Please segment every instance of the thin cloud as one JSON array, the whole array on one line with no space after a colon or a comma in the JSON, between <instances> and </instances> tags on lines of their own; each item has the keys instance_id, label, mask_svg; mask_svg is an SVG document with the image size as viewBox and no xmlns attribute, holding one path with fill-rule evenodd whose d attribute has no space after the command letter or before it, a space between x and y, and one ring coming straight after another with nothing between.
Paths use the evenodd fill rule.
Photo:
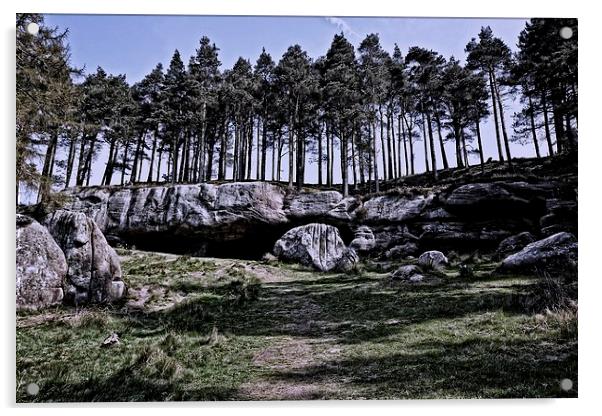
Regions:
<instances>
[{"instance_id":1,"label":"thin cloud","mask_svg":"<svg viewBox=\"0 0 602 416\"><path fill-rule=\"evenodd\" d=\"M358 38L361 36L356 32L351 28L351 27L344 19L337 17L325 17L326 20L331 24L335 26L346 35L351 36L353 36Z\"/></svg>"}]
</instances>

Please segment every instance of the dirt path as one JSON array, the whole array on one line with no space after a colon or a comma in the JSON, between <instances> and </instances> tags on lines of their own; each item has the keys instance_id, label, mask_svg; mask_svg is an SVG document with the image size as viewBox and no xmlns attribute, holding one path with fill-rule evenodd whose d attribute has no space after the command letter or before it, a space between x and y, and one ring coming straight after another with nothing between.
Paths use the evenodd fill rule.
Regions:
<instances>
[{"instance_id":1,"label":"dirt path","mask_svg":"<svg viewBox=\"0 0 602 416\"><path fill-rule=\"evenodd\" d=\"M282 329L294 335L288 336L272 337L273 344L253 356L253 364L261 374L259 378L251 380L240 387L239 396L241 400L306 400L325 399L342 388L337 380L305 382L309 370L323 363L340 357L342 347L332 338L325 336L321 337L307 336L310 332L314 333L317 326L324 324L320 322L321 307L301 291L294 298L292 302L280 310L270 311L275 314L286 315L286 324Z\"/></svg>"}]
</instances>

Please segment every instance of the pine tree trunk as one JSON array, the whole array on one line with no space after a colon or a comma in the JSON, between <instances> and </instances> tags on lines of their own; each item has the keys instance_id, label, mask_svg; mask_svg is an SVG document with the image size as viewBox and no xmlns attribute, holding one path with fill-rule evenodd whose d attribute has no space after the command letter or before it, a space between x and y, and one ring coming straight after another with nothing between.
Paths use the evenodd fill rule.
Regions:
<instances>
[{"instance_id":1,"label":"pine tree trunk","mask_svg":"<svg viewBox=\"0 0 602 416\"><path fill-rule=\"evenodd\" d=\"M464 164L462 158L462 154L461 131L461 127L460 122L456 114L453 118L452 122L454 133L456 158L457 168L463 168Z\"/></svg>"},{"instance_id":2,"label":"pine tree trunk","mask_svg":"<svg viewBox=\"0 0 602 416\"><path fill-rule=\"evenodd\" d=\"M443 167L445 170L449 169L449 166L443 141L441 124L439 115L437 111L435 111L435 121L437 125L439 143L442 157Z\"/></svg>"},{"instance_id":3,"label":"pine tree trunk","mask_svg":"<svg viewBox=\"0 0 602 416\"><path fill-rule=\"evenodd\" d=\"M265 182L266 179L266 172L267 150L267 136L265 116L262 120L262 133L261 156L261 172L260 179Z\"/></svg>"},{"instance_id":4,"label":"pine tree trunk","mask_svg":"<svg viewBox=\"0 0 602 416\"><path fill-rule=\"evenodd\" d=\"M422 121L423 127L422 125L423 134L424 148L425 166L426 172L430 172L429 161L428 154L429 156L428 147L428 141L426 127L426 118L423 112L422 117Z\"/></svg>"},{"instance_id":5,"label":"pine tree trunk","mask_svg":"<svg viewBox=\"0 0 602 416\"><path fill-rule=\"evenodd\" d=\"M67 160L67 164L64 189L67 189L71 180L75 158L76 137L71 137L68 156Z\"/></svg>"},{"instance_id":6,"label":"pine tree trunk","mask_svg":"<svg viewBox=\"0 0 602 416\"><path fill-rule=\"evenodd\" d=\"M500 136L499 125L497 109L496 98L495 90L493 81L493 77L491 72L488 73L490 88L490 93L492 101L492 109L494 117L494 122L496 134L496 139L499 161L504 163L504 157L502 151L501 138Z\"/></svg>"},{"instance_id":7,"label":"pine tree trunk","mask_svg":"<svg viewBox=\"0 0 602 416\"><path fill-rule=\"evenodd\" d=\"M512 167L512 160L509 144L509 139L507 133L505 124L505 120L503 108L503 102L500 94L498 85L494 74L493 77L494 88L496 95L499 109L500 121L502 129L503 136L506 155L509 167Z\"/></svg>"},{"instance_id":8,"label":"pine tree trunk","mask_svg":"<svg viewBox=\"0 0 602 416\"><path fill-rule=\"evenodd\" d=\"M200 137L197 139L200 141L200 145L198 157L199 158L198 165L198 181L203 182L206 180L204 175L205 171L205 161L206 139L206 129L207 125L206 116L206 103L204 102L202 103L201 122L201 130Z\"/></svg>"},{"instance_id":9,"label":"pine tree trunk","mask_svg":"<svg viewBox=\"0 0 602 416\"><path fill-rule=\"evenodd\" d=\"M157 132L156 129L153 133L153 142L152 146L151 153L149 168L147 179L147 182L152 182L152 175L154 167L154 160L156 155L157 139Z\"/></svg>"},{"instance_id":10,"label":"pine tree trunk","mask_svg":"<svg viewBox=\"0 0 602 416\"><path fill-rule=\"evenodd\" d=\"M83 183L83 172L87 153L85 144L88 139L88 137L84 131L82 135L79 152L78 164L78 168L76 174L76 186L81 186Z\"/></svg>"},{"instance_id":11,"label":"pine tree trunk","mask_svg":"<svg viewBox=\"0 0 602 416\"><path fill-rule=\"evenodd\" d=\"M259 117L257 118L256 135L256 174L255 176L257 181L261 180L261 164L262 160L263 148L261 143L261 139L260 130L261 125Z\"/></svg>"},{"instance_id":12,"label":"pine tree trunk","mask_svg":"<svg viewBox=\"0 0 602 416\"><path fill-rule=\"evenodd\" d=\"M427 110L427 123L429 142L431 158L432 166L433 177L436 181L438 178L438 169L436 159L434 140L432 128L432 121L430 113Z\"/></svg>"},{"instance_id":13,"label":"pine tree trunk","mask_svg":"<svg viewBox=\"0 0 602 416\"><path fill-rule=\"evenodd\" d=\"M352 169L354 188L356 191L358 185L356 168L355 149L355 134L354 129L352 129L351 136L351 153L352 165Z\"/></svg>"},{"instance_id":14,"label":"pine tree trunk","mask_svg":"<svg viewBox=\"0 0 602 416\"><path fill-rule=\"evenodd\" d=\"M533 143L535 148L536 156L538 159L541 157L540 152L539 145L537 137L536 130L534 115L534 108L531 97L532 96L528 95L529 108L528 110L530 118L530 124L532 136Z\"/></svg>"},{"instance_id":15,"label":"pine tree trunk","mask_svg":"<svg viewBox=\"0 0 602 416\"><path fill-rule=\"evenodd\" d=\"M174 136L172 144L172 153L171 160L172 158L171 167L171 182L172 186L176 184L177 179L178 167L178 148L179 134L178 134Z\"/></svg>"},{"instance_id":16,"label":"pine tree trunk","mask_svg":"<svg viewBox=\"0 0 602 416\"><path fill-rule=\"evenodd\" d=\"M107 162L101 183L103 185L110 185L112 177L113 170L114 156L116 140L114 138L110 143L109 149L109 153Z\"/></svg>"},{"instance_id":17,"label":"pine tree trunk","mask_svg":"<svg viewBox=\"0 0 602 416\"><path fill-rule=\"evenodd\" d=\"M475 121L475 126L477 137L479 149L480 164L481 166L481 172L484 173L484 157L480 127L479 119L477 118Z\"/></svg>"},{"instance_id":18,"label":"pine tree trunk","mask_svg":"<svg viewBox=\"0 0 602 416\"><path fill-rule=\"evenodd\" d=\"M130 177L130 183L134 184L137 180L137 177L139 164L139 160L143 139L145 135L145 132L143 131L138 138L135 151L134 157L131 174Z\"/></svg>"},{"instance_id":19,"label":"pine tree trunk","mask_svg":"<svg viewBox=\"0 0 602 416\"><path fill-rule=\"evenodd\" d=\"M388 115L388 126L390 126L391 135L392 149L392 160L393 170L392 168L393 173L392 177L396 179L400 176L399 173L399 166L398 152L395 134L395 125L392 111L390 111ZM391 152L390 157L391 159Z\"/></svg>"},{"instance_id":20,"label":"pine tree trunk","mask_svg":"<svg viewBox=\"0 0 602 416\"><path fill-rule=\"evenodd\" d=\"M382 107L380 104L378 110L379 114L380 128L380 135L382 163L383 164L382 169L383 167L383 180L387 180L387 169L385 149L384 134L384 126L382 114Z\"/></svg>"},{"instance_id":21,"label":"pine tree trunk","mask_svg":"<svg viewBox=\"0 0 602 416\"><path fill-rule=\"evenodd\" d=\"M322 144L322 132L321 130L317 138L318 144L318 173L317 171L318 177L318 185L321 186L323 181L322 176L322 166L323 160L322 162L323 157Z\"/></svg>"},{"instance_id":22,"label":"pine tree trunk","mask_svg":"<svg viewBox=\"0 0 602 416\"><path fill-rule=\"evenodd\" d=\"M47 147L46 152L45 159L42 171L41 177L41 181L38 193L38 202L45 202L50 194L52 178L52 168L54 164L54 160L56 152L56 148L58 143L58 132L53 129L50 140Z\"/></svg>"},{"instance_id":23,"label":"pine tree trunk","mask_svg":"<svg viewBox=\"0 0 602 416\"><path fill-rule=\"evenodd\" d=\"M548 149L548 155L553 157L554 152L550 129L549 124L549 120L547 103L545 93L545 91L542 95L542 102L544 121L544 127Z\"/></svg>"},{"instance_id":24,"label":"pine tree trunk","mask_svg":"<svg viewBox=\"0 0 602 416\"><path fill-rule=\"evenodd\" d=\"M390 127L391 125L389 115L387 112L386 117L386 125L387 147L387 163L388 161L387 178L390 180L392 180L394 176L393 173L393 164L392 153L391 138Z\"/></svg>"},{"instance_id":25,"label":"pine tree trunk","mask_svg":"<svg viewBox=\"0 0 602 416\"><path fill-rule=\"evenodd\" d=\"M327 123L326 129L327 161L327 179L327 186L330 187L332 186L332 145L331 147L332 140L330 127Z\"/></svg>"},{"instance_id":26,"label":"pine tree trunk","mask_svg":"<svg viewBox=\"0 0 602 416\"><path fill-rule=\"evenodd\" d=\"M373 139L372 141L373 145L371 150L372 150L373 167L374 173L374 188L375 192L379 192L380 187L379 184L379 177L378 164L376 154L376 122L374 118L373 119L372 129L373 135Z\"/></svg>"},{"instance_id":27,"label":"pine tree trunk","mask_svg":"<svg viewBox=\"0 0 602 416\"><path fill-rule=\"evenodd\" d=\"M464 162L466 167L468 167L470 166L468 156L467 148L465 139L464 130L462 129L461 131L461 135L463 148Z\"/></svg>"},{"instance_id":28,"label":"pine tree trunk","mask_svg":"<svg viewBox=\"0 0 602 416\"><path fill-rule=\"evenodd\" d=\"M340 128L341 152L341 167L342 185L342 189L343 197L347 197L349 195L348 182L348 164L347 153L348 149L347 140L342 128Z\"/></svg>"},{"instance_id":29,"label":"pine tree trunk","mask_svg":"<svg viewBox=\"0 0 602 416\"><path fill-rule=\"evenodd\" d=\"M161 168L163 156L164 147L163 143L160 148L159 147L157 162L156 182L160 182L161 176L160 177L161 172Z\"/></svg>"},{"instance_id":30,"label":"pine tree trunk","mask_svg":"<svg viewBox=\"0 0 602 416\"><path fill-rule=\"evenodd\" d=\"M405 170L405 175L408 176L409 174L409 167L408 152L406 134L404 123L404 118L400 115L398 119L398 125L401 124L401 132L403 143L404 152ZM399 128L398 126L398 130L399 132Z\"/></svg>"}]
</instances>

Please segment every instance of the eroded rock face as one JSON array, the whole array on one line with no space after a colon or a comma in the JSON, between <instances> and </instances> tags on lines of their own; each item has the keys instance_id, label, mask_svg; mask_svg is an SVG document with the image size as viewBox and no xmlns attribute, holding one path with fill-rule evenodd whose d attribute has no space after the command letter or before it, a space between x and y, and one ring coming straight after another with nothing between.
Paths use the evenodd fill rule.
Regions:
<instances>
[{"instance_id":1,"label":"eroded rock face","mask_svg":"<svg viewBox=\"0 0 602 416\"><path fill-rule=\"evenodd\" d=\"M445 202L445 209L454 214L464 216L481 216L495 213L506 216L519 212L529 212L530 204L529 200L514 194L498 183L473 183L471 184L463 185L455 189L450 193Z\"/></svg>"},{"instance_id":2,"label":"eroded rock face","mask_svg":"<svg viewBox=\"0 0 602 416\"><path fill-rule=\"evenodd\" d=\"M414 197L409 197L394 195L384 195L375 197L365 201L363 207L365 211L364 221L368 223L393 223L406 222L418 218L427 205L432 201L433 195L426 196L419 195Z\"/></svg>"},{"instance_id":3,"label":"eroded rock face","mask_svg":"<svg viewBox=\"0 0 602 416\"><path fill-rule=\"evenodd\" d=\"M58 210L46 217L44 223L47 227L50 234L62 250L67 263L67 277L64 287L66 301L74 304L111 302L122 298L126 293L126 287L121 278L121 270L119 258L112 247L110 247L99 228L94 221L83 213L64 210Z\"/></svg>"},{"instance_id":4,"label":"eroded rock face","mask_svg":"<svg viewBox=\"0 0 602 416\"><path fill-rule=\"evenodd\" d=\"M67 263L63 253L46 228L31 218L23 215L17 215L16 222L16 303L17 309L36 309L55 305L61 303L64 295L63 286L67 271Z\"/></svg>"},{"instance_id":5,"label":"eroded rock face","mask_svg":"<svg viewBox=\"0 0 602 416\"><path fill-rule=\"evenodd\" d=\"M574 235L565 232L561 232L541 240L529 244L520 251L505 258L500 266L500 270L504 272L535 273L539 271L545 271L553 274L560 273L567 271L576 271L577 261L578 244Z\"/></svg>"},{"instance_id":6,"label":"eroded rock face","mask_svg":"<svg viewBox=\"0 0 602 416\"><path fill-rule=\"evenodd\" d=\"M346 240L356 230L370 227L374 238L360 235L352 245L358 255L374 257L385 256L388 250L412 242L422 250L465 251L484 250L493 252L505 238L527 231L546 236L559 231L576 231L576 202L559 199L563 194L558 192L559 183L532 183L502 180L495 182L420 189L420 193L404 189L383 195L352 196L345 198L337 191L306 190L299 192L277 185L260 182L163 186L135 186L123 188L90 188L69 190L75 200L66 208L91 215L111 244L133 245L139 249L212 256L235 256L243 258L258 258L273 247L274 242L290 228L309 223L322 223L337 226Z\"/></svg>"},{"instance_id":7,"label":"eroded rock face","mask_svg":"<svg viewBox=\"0 0 602 416\"><path fill-rule=\"evenodd\" d=\"M331 271L337 269L339 263L343 257L350 255L336 227L323 224L313 223L307 225L296 227L285 233L276 243L273 250L275 255L281 260L298 262L304 265L313 267L318 270L323 271Z\"/></svg>"}]
</instances>

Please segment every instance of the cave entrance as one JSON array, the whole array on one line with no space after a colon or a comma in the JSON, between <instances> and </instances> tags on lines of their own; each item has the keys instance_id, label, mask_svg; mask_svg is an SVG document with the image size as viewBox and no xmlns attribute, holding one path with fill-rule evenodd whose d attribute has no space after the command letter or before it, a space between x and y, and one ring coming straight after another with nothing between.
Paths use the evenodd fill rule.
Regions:
<instances>
[{"instance_id":1,"label":"cave entrance","mask_svg":"<svg viewBox=\"0 0 602 416\"><path fill-rule=\"evenodd\" d=\"M258 226L247 229L237 239L225 232L217 232L212 235L175 235L175 233L163 232L121 235L117 238L112 239L108 236L109 243L122 245L128 248L153 252L158 252L199 257L208 257L250 260L260 260L266 252L272 252L275 243L289 230L300 225L308 224L308 222L301 223L290 223L283 225ZM347 246L353 238L353 233L349 226L342 226L337 226L344 242Z\"/></svg>"}]
</instances>

